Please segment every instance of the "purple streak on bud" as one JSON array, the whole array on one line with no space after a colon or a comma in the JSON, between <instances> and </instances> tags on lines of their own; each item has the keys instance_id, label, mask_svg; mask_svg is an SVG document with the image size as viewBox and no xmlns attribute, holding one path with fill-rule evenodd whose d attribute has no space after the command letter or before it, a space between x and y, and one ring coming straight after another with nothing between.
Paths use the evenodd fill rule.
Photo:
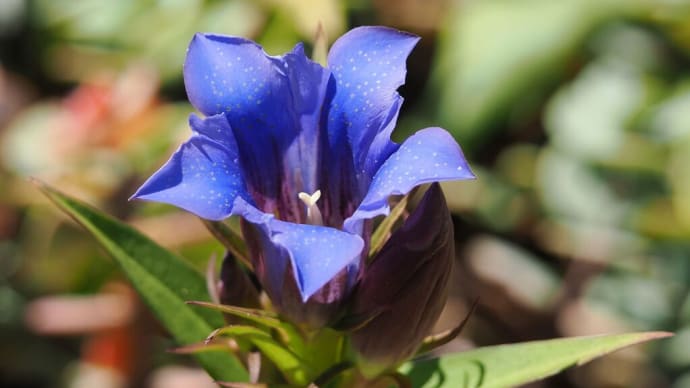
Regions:
<instances>
[{"instance_id":1,"label":"purple streak on bud","mask_svg":"<svg viewBox=\"0 0 690 388\"><path fill-rule=\"evenodd\" d=\"M413 355L438 318L445 304L447 293L447 286L454 259L453 225L445 199L438 183L433 183L415 210L402 227L396 230L377 256L366 270L353 297L351 314L364 316L381 311L370 322L351 334L352 346L364 362L362 366L364 374L376 374L387 368L395 365Z\"/></svg>"}]
</instances>

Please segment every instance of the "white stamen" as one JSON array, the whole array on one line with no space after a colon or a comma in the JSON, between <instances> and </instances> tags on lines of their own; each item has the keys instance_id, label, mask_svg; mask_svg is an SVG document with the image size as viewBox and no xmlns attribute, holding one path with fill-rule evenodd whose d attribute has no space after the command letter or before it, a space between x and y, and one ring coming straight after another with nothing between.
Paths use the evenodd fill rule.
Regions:
<instances>
[{"instance_id":1,"label":"white stamen","mask_svg":"<svg viewBox=\"0 0 690 388\"><path fill-rule=\"evenodd\" d=\"M299 198L306 206L307 212L307 223L314 225L323 225L322 216L318 207L315 203L320 199L321 193L319 189L310 195L304 192L297 193Z\"/></svg>"}]
</instances>

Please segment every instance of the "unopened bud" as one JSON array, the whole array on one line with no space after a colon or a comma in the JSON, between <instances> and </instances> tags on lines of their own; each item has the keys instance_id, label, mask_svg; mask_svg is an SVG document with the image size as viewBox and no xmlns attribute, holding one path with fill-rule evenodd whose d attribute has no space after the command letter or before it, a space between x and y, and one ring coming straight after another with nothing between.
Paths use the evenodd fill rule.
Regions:
<instances>
[{"instance_id":1,"label":"unopened bud","mask_svg":"<svg viewBox=\"0 0 690 388\"><path fill-rule=\"evenodd\" d=\"M447 295L447 286L454 259L454 241L452 220L444 197L439 185L435 182L428 190L413 213L399 229L395 231L364 273L358 287L354 292L350 313L356 316L372 315L372 319L351 334L351 344L361 359L360 368L365 375L375 375L413 356L424 337L428 335L444 307Z\"/></svg>"},{"instance_id":2,"label":"unopened bud","mask_svg":"<svg viewBox=\"0 0 690 388\"><path fill-rule=\"evenodd\" d=\"M232 254L228 252L225 256L221 265L220 276L218 283L218 296L221 304L241 307L256 308L260 307L258 291L249 276L239 264ZM236 321L236 317L226 316L226 320L230 323Z\"/></svg>"}]
</instances>

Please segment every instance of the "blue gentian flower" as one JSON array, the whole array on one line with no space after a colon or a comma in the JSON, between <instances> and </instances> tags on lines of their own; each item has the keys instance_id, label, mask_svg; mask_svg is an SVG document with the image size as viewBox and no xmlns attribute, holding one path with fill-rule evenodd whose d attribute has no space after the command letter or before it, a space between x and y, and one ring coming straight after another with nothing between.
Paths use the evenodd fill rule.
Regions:
<instances>
[{"instance_id":1,"label":"blue gentian flower","mask_svg":"<svg viewBox=\"0 0 690 388\"><path fill-rule=\"evenodd\" d=\"M405 194L417 185L445 180L470 179L474 177L459 147L451 135L441 128L428 128L419 131L399 145L390 140L403 99L396 90L405 82L406 59L419 37L384 27L361 27L350 31L335 42L329 53L326 68L308 59L301 43L284 56L269 56L255 42L237 37L198 33L190 44L184 66L184 80L189 100L203 116L191 115L189 122L193 133L164 166L148 179L133 198L169 203L209 220L221 220L234 215L242 217L244 234L249 246L256 274L275 306L294 320L319 326L332 318L333 308L346 298L360 278L370 236L372 218L389 213L388 197Z\"/></svg>"}]
</instances>

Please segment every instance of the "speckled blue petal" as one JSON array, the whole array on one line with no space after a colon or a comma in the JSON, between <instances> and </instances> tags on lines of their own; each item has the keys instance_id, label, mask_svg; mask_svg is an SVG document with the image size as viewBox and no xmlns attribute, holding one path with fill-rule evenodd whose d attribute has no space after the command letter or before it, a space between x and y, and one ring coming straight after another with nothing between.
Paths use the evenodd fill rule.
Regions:
<instances>
[{"instance_id":1,"label":"speckled blue petal","mask_svg":"<svg viewBox=\"0 0 690 388\"><path fill-rule=\"evenodd\" d=\"M364 166L370 145L378 133L386 127L390 120L397 116L397 109L391 113L392 106L399 106L402 99L396 91L404 82L406 73L406 58L419 39L417 36L385 27L360 27L350 31L336 41L329 52L328 63L336 81L335 94L329 114L328 128L332 140L331 147L343 146L335 142L342 142L344 132L351 148L354 165L360 167ZM365 176L361 177L362 171L358 169L358 180L364 179L368 181L370 171L365 172Z\"/></svg>"},{"instance_id":2,"label":"speckled blue petal","mask_svg":"<svg viewBox=\"0 0 690 388\"><path fill-rule=\"evenodd\" d=\"M364 199L352 216L345 221L345 230L356 230L359 223L364 219L368 219L389 212L388 198L392 195L405 195L413 188L421 184L441 181L471 179L475 178L459 146L450 134L442 128L433 127L421 130L410 137L383 163L374 177L367 193Z\"/></svg>"},{"instance_id":3,"label":"speckled blue petal","mask_svg":"<svg viewBox=\"0 0 690 388\"><path fill-rule=\"evenodd\" d=\"M399 99L391 108L388 121L379 133L373 139L366 155L363 169L369 177L372 177L379 169L383 163L387 160L390 155L398 149L400 145L391 141L391 135L396 125L398 114L402 104L402 99ZM366 184L370 183L368 180Z\"/></svg>"},{"instance_id":4,"label":"speckled blue petal","mask_svg":"<svg viewBox=\"0 0 690 388\"><path fill-rule=\"evenodd\" d=\"M339 272L348 265L359 260L363 246L363 241L361 237L332 228L305 224L294 224L280 221L276 221L272 226L275 234L273 240L290 251L293 266L296 270L296 278L299 290L305 303L308 298L329 281Z\"/></svg>"},{"instance_id":5,"label":"speckled blue petal","mask_svg":"<svg viewBox=\"0 0 690 388\"><path fill-rule=\"evenodd\" d=\"M302 44L298 44L291 52L281 57L268 56L257 43L237 37L203 34L197 34L190 44L184 68L185 85L191 103L203 113L210 116L223 114L233 130L246 176L248 189L258 206L265 211L279 211L282 217L299 220L300 213L297 198L283 196L284 192L314 191L319 188L320 144L325 142L322 126L323 108L327 85L331 76L328 70L306 58Z\"/></svg>"},{"instance_id":6,"label":"speckled blue petal","mask_svg":"<svg viewBox=\"0 0 690 388\"><path fill-rule=\"evenodd\" d=\"M221 144L236 155L239 153L238 146L233 133L226 116L223 113L205 118L200 117L195 114L191 114L189 117L189 123L190 127L194 133L203 135Z\"/></svg>"},{"instance_id":7,"label":"speckled blue petal","mask_svg":"<svg viewBox=\"0 0 690 388\"><path fill-rule=\"evenodd\" d=\"M360 259L364 243L360 236L352 234L328 227L305 224L297 224L276 219L272 215L261 212L252 205L238 201L237 212L247 221L255 225L263 233L264 238L259 239L265 257L260 265L266 269L270 285L277 293L283 287L278 284L278 279L271 279L270 267L274 265L283 267L284 258L279 256L287 253L291 262L296 283L304 303L338 273L350 264ZM265 246L269 244L274 246Z\"/></svg>"},{"instance_id":8,"label":"speckled blue petal","mask_svg":"<svg viewBox=\"0 0 690 388\"><path fill-rule=\"evenodd\" d=\"M318 173L321 161L321 142L325 140L325 134L321 124L328 81L330 77L330 72L319 64L308 59L305 54L302 43L296 45L294 49L283 57L286 67L286 72L292 93L292 106L299 130L297 137L284 152L285 177L294 181L291 185L294 192L302 191L312 193L320 188Z\"/></svg>"},{"instance_id":9,"label":"speckled blue petal","mask_svg":"<svg viewBox=\"0 0 690 388\"><path fill-rule=\"evenodd\" d=\"M300 223L306 222L304 208L304 204L297 198L297 193L302 192L312 193L326 186L321 182L323 167L323 151L326 141L325 128L322 124L324 116L324 103L326 96L328 82L331 76L329 71L305 56L302 43L295 45L293 50L281 57L285 64L285 73L289 83L291 95L283 102L290 107L294 122L294 127L299 129L296 135L280 152L282 164L281 194L277 209L282 219Z\"/></svg>"},{"instance_id":10,"label":"speckled blue petal","mask_svg":"<svg viewBox=\"0 0 690 388\"><path fill-rule=\"evenodd\" d=\"M224 114L233 130L240 152L240 159L245 171L251 172L247 177L248 188L258 205L267 210L271 209L280 195L281 185L280 178L283 171L282 151L291 144L299 132L292 109L292 92L285 71L286 65L282 58L268 56L258 44L242 38L207 34L196 34L189 46L184 66L184 80L189 100L199 111L208 116Z\"/></svg>"},{"instance_id":11,"label":"speckled blue petal","mask_svg":"<svg viewBox=\"0 0 690 388\"><path fill-rule=\"evenodd\" d=\"M190 102L205 115L210 116L220 113L228 113L239 118L251 116L254 121L269 115L274 118L284 111L285 98L289 96L286 79L283 73L283 63L277 58L268 56L259 45L249 40L238 37L197 33L190 43L184 65L184 77L185 85Z\"/></svg>"},{"instance_id":12,"label":"speckled blue petal","mask_svg":"<svg viewBox=\"0 0 690 388\"><path fill-rule=\"evenodd\" d=\"M251 201L246 189L238 161L237 150L228 147L200 133L195 133L187 142L183 143L168 161L139 188L132 198L161 202L171 204L191 212L203 218L214 220L220 220L232 215L235 199L239 197Z\"/></svg>"}]
</instances>

